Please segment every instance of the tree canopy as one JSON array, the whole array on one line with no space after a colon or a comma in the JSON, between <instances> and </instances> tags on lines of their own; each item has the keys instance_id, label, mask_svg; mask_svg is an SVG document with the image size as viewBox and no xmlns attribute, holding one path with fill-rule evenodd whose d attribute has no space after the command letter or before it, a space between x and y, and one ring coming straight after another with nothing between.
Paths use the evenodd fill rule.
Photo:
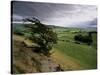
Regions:
<instances>
[{"instance_id":1,"label":"tree canopy","mask_svg":"<svg viewBox=\"0 0 100 75\"><path fill-rule=\"evenodd\" d=\"M27 18L23 20L26 21L33 23L30 25L26 25L27 29L28 27L29 33L30 31L32 36L31 39L32 41L36 43L40 46L39 51L45 53L43 54L48 55L50 51L52 48L53 44L57 43L57 35L53 30L53 29L48 26L41 23L38 19L34 18Z\"/></svg>"}]
</instances>

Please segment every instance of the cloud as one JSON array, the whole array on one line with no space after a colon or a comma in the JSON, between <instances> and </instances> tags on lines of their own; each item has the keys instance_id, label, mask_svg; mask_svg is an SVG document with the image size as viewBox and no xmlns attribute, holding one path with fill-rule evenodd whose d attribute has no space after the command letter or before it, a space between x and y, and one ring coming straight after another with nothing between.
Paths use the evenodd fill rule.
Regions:
<instances>
[{"instance_id":1,"label":"cloud","mask_svg":"<svg viewBox=\"0 0 100 75\"><path fill-rule=\"evenodd\" d=\"M94 19L94 20L90 22L90 26L91 25L94 26L92 25L97 25L97 18Z\"/></svg>"},{"instance_id":2,"label":"cloud","mask_svg":"<svg viewBox=\"0 0 100 75\"><path fill-rule=\"evenodd\" d=\"M32 17L34 16L38 18L42 23L50 25L55 25L68 27L69 26L78 26L75 24L78 24L85 23L81 26L85 25L86 21L89 25L90 22L92 25L91 21L95 19L97 19L97 7L93 5L84 5L68 4L63 4L47 3L31 2L24 2L14 1L13 4L13 15L14 13L13 19L15 19L15 18L19 20L22 18L28 17Z\"/></svg>"},{"instance_id":3,"label":"cloud","mask_svg":"<svg viewBox=\"0 0 100 75\"><path fill-rule=\"evenodd\" d=\"M13 14L12 17L13 17L13 21L20 21L24 18L22 16L15 14Z\"/></svg>"}]
</instances>

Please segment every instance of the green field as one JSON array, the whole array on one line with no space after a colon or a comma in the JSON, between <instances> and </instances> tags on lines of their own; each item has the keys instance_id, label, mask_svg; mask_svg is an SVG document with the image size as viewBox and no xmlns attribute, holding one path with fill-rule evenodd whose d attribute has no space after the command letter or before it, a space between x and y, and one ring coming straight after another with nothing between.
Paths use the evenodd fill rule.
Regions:
<instances>
[{"instance_id":1,"label":"green field","mask_svg":"<svg viewBox=\"0 0 100 75\"><path fill-rule=\"evenodd\" d=\"M57 64L60 64L63 70L65 71L78 70L95 69L97 68L97 33L93 33L92 36L93 41L91 45L87 45L86 43L75 43L74 36L77 34L88 35L89 28L88 30L87 30L83 28L71 28L57 27L53 27L52 26L50 27L54 29L52 30L57 34L58 40L57 39L57 44L54 44L52 49L51 52L53 52L51 56L52 57L49 57L51 60ZM31 49L29 49L29 53L30 55L27 54L28 50L27 52L28 48L26 47L21 47L22 44L21 43L23 40L29 47L32 43L35 47L35 45L33 41L29 39L25 40L26 34L28 35L29 37L30 33L27 32L27 33L24 31L26 30L24 26L22 25L13 25L13 43L14 41L13 48L14 46L13 51L13 55L14 59L13 59L14 72L21 73L16 71L18 71L17 69L18 69L23 72L23 71L26 72L30 72L27 68L27 67L34 70L31 70L31 72L40 72L38 71L37 70L37 66L32 66L32 62L35 62L37 64L36 62L40 63L41 61L40 59L37 59L40 58L47 61L48 58L45 59L45 56L43 56L41 57L40 55L33 52L32 54ZM29 60L30 59L30 62L27 63L31 63L26 66L25 67L27 60L27 58L24 57L28 57ZM24 58L25 60L21 61L21 58ZM30 58L35 59L35 61L31 60ZM36 56L39 58L35 58L34 56ZM20 52L21 48L23 51ZM21 53L24 55L19 55ZM90 29L90 31L94 31L92 30ZM20 34L20 35L17 34L21 33ZM32 56L30 56L31 54ZM23 61L25 61L24 63ZM47 63L49 63L48 61ZM15 67L17 66L17 68ZM18 33L15 33L16 32Z\"/></svg>"},{"instance_id":2,"label":"green field","mask_svg":"<svg viewBox=\"0 0 100 75\"><path fill-rule=\"evenodd\" d=\"M75 60L78 64L79 62L81 66L83 66L82 70L83 69L96 69L97 67L97 52L96 47L97 43L96 45L97 41L96 43L97 35L98 34L93 33L95 34L92 34L93 39L93 43L92 46L89 46L85 44L77 44L73 42L75 40L73 38L76 33L72 33L75 31L78 32L76 31L81 30L76 28L70 29L71 28L67 29L59 28L60 29L55 29L56 33L57 31L58 39L59 39L58 42L54 47L55 48L60 52L64 54L66 58L68 56L69 56L74 59L75 59ZM83 32L81 33L85 35L86 33L87 32ZM68 59L63 59L66 60Z\"/></svg>"}]
</instances>

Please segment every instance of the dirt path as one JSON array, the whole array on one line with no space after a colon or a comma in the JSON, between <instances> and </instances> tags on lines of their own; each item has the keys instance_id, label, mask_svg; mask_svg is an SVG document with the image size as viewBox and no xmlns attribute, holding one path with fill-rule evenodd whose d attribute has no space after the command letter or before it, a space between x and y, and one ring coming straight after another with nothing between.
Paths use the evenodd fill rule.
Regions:
<instances>
[{"instance_id":1,"label":"dirt path","mask_svg":"<svg viewBox=\"0 0 100 75\"><path fill-rule=\"evenodd\" d=\"M52 60L56 63L61 65L61 67L65 70L78 70L83 69L85 68L81 65L74 59L68 56L66 56L60 52L58 51L60 50L54 49L53 50L54 52L51 56Z\"/></svg>"}]
</instances>

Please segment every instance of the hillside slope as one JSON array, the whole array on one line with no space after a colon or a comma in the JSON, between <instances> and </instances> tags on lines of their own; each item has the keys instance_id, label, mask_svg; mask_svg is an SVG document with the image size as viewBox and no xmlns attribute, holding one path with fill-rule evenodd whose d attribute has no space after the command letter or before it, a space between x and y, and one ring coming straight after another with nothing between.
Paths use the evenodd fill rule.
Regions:
<instances>
[{"instance_id":1,"label":"hillside slope","mask_svg":"<svg viewBox=\"0 0 100 75\"><path fill-rule=\"evenodd\" d=\"M13 69L12 69L14 74L19 73L30 73L45 72L51 72L60 71L60 68L59 65L54 62L53 62L51 58L46 56L41 53L38 53L34 52L35 48L35 46L37 44L33 44L30 40L25 40L23 36L15 35L13 35L13 61L12 59L13 63L12 66L13 64ZM35 45L34 46L30 47L31 45ZM59 70L57 69L58 67L59 69Z\"/></svg>"}]
</instances>

